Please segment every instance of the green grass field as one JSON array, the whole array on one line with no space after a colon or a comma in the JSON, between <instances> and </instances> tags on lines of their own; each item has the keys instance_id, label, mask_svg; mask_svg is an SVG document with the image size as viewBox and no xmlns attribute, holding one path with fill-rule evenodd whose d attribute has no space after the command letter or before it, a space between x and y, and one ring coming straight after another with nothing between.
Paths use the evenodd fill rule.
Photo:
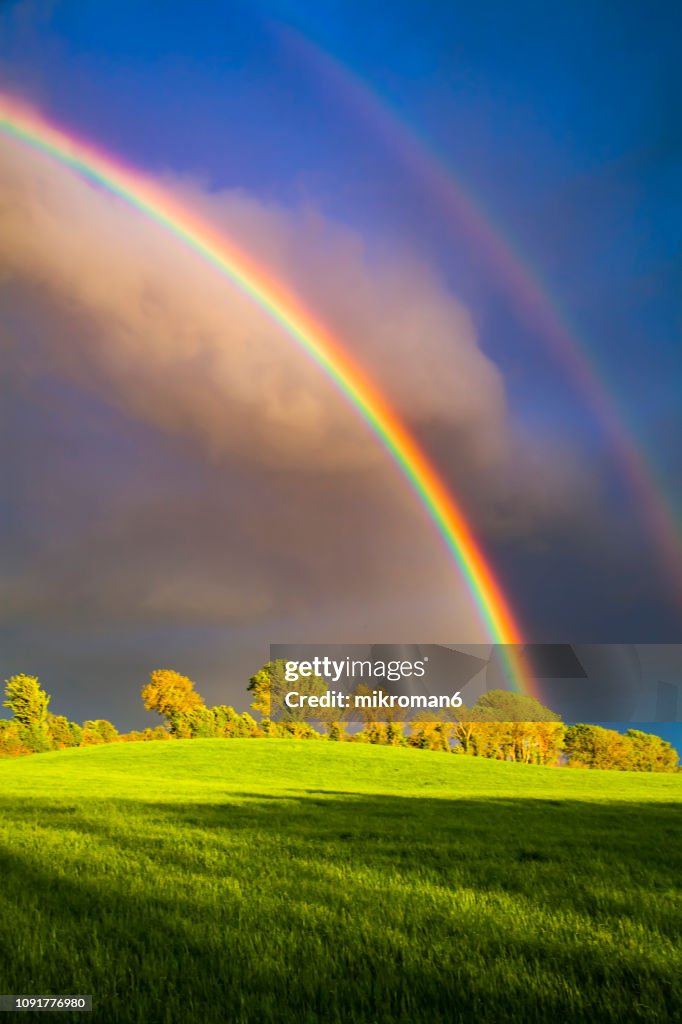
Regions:
<instances>
[{"instance_id":1,"label":"green grass field","mask_svg":"<svg viewBox=\"0 0 682 1024\"><path fill-rule=\"evenodd\" d=\"M1 855L0 993L93 993L96 1022L356 1022L421 1021L550 1022L671 1021L681 1019L680 880L682 862L681 777L537 768L408 749L269 740L194 740L77 749L0 762Z\"/></svg>"}]
</instances>

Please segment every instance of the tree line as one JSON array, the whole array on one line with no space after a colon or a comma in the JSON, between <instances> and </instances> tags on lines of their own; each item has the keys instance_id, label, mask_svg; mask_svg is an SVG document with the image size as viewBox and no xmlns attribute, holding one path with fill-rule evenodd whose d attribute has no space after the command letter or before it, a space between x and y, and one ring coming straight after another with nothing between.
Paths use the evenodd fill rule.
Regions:
<instances>
[{"instance_id":1,"label":"tree line","mask_svg":"<svg viewBox=\"0 0 682 1024\"><path fill-rule=\"evenodd\" d=\"M36 677L22 674L7 680L4 706L11 710L13 718L0 721L0 756L11 756L106 743L207 738L267 737L408 746L470 756L532 764L596 769L679 772L677 751L661 737L631 728L624 733L590 724L564 725L558 715L531 697L502 690L486 692L469 708L450 709L443 720L417 716L408 723L399 720L397 711L380 714L374 709L363 709L360 727L353 730L336 709L320 720L321 732L304 719L302 714L283 709L285 687L283 663L270 662L248 681L252 709L259 714L259 720L228 705L208 707L190 679L171 669L155 669L140 693L146 709L162 716L163 724L122 734L107 719L87 720L81 725L49 711L50 698ZM328 683L317 676L306 681L310 692L324 693ZM356 693L368 690L359 683Z\"/></svg>"}]
</instances>

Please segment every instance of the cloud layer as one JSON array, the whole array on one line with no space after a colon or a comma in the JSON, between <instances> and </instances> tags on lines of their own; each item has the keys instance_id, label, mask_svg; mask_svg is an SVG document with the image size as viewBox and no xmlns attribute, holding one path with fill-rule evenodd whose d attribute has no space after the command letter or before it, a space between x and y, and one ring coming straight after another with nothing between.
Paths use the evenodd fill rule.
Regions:
<instances>
[{"instance_id":1,"label":"cloud layer","mask_svg":"<svg viewBox=\"0 0 682 1024\"><path fill-rule=\"evenodd\" d=\"M2 341L13 416L5 462L14 478L15 522L5 537L11 570L0 585L0 605L10 621L236 623L260 619L303 627L313 609L347 641L373 625L412 624L422 640L485 639L468 593L415 500L366 426L319 368L265 312L159 225L113 196L16 142L0 151L0 300L5 315ZM357 233L309 209L288 210L237 192L211 192L197 182L166 177L164 187L299 297L370 373L405 420L425 439L482 532L537 541L538 525L555 525L575 504L579 475L551 463L536 446L522 443L508 416L501 373L479 348L470 316L433 271L403 251L377 257ZM443 632L453 621L463 630L456 638ZM346 609L326 620L324 607Z\"/></svg>"},{"instance_id":2,"label":"cloud layer","mask_svg":"<svg viewBox=\"0 0 682 1024\"><path fill-rule=\"evenodd\" d=\"M0 258L3 277L35 289L52 328L43 335L45 353L56 370L70 373L83 384L101 389L130 413L161 428L194 437L213 454L229 453L271 464L358 466L377 456L365 430L320 370L260 308L157 224L67 170L17 144L7 144L0 160ZM207 194L196 183L168 181L167 189L303 299L369 372L377 376L389 398L412 420L443 423L456 430L467 458L500 459L505 449L503 385L498 371L478 348L468 314L429 271L403 254L380 264L372 263L358 235L309 211L287 211L234 192Z\"/></svg>"}]
</instances>

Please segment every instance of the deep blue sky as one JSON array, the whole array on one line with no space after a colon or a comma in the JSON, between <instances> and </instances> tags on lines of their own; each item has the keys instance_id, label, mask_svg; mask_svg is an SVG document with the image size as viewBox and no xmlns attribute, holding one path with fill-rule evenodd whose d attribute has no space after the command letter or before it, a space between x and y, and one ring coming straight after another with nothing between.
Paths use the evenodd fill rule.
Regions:
<instances>
[{"instance_id":1,"label":"deep blue sky","mask_svg":"<svg viewBox=\"0 0 682 1024\"><path fill-rule=\"evenodd\" d=\"M532 628L549 639L681 640L679 608L653 555L654 542L620 477L607 441L581 396L549 355L535 327L522 316L484 255L442 219L437 201L345 95L305 57L305 39L342 65L377 94L453 173L542 284L599 369L680 519L682 444L680 287L682 272L682 63L679 59L682 12L675 3L423 3L401 0L391 3L210 3L56 2L0 4L0 77L3 88L29 97L52 117L141 168L195 174L212 188L239 188L289 207L306 201L361 232L370 247L377 238L405 243L433 264L474 315L482 348L501 366L515 420L552 439L571 441L605 485L613 518L631 539L638 596L614 603L605 581L616 563L594 564L605 537L568 537L541 556L499 546L497 562ZM593 603L585 600L585 574L594 571Z\"/></svg>"}]
</instances>

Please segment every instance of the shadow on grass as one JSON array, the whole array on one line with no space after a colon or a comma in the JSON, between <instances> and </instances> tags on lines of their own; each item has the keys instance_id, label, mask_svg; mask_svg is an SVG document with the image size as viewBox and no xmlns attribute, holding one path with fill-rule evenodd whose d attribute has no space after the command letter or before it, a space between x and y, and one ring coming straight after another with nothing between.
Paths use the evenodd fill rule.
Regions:
<instances>
[{"instance_id":1,"label":"shadow on grass","mask_svg":"<svg viewBox=\"0 0 682 1024\"><path fill-rule=\"evenodd\" d=\"M4 836L0 850L3 928L0 947L10 960L2 981L5 991L65 988L88 991L117 1008L98 1017L108 1021L351 1021L558 1021L672 1020L679 1004L673 945L681 927L676 892L682 867L682 815L675 804L506 799L439 799L309 791L264 798L263 794L226 793L223 802L204 803L110 800L92 801L0 800Z\"/></svg>"}]
</instances>

